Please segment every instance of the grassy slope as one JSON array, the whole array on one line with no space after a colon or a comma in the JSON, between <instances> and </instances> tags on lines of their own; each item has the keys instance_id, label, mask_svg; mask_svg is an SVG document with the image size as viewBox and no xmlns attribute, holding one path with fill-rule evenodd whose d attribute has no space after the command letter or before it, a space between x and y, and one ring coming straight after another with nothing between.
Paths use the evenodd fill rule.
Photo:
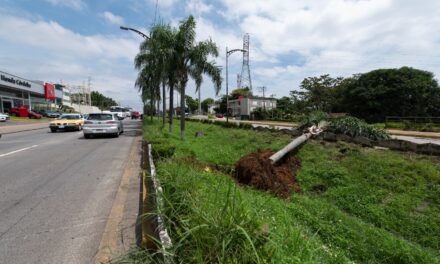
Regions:
<instances>
[{"instance_id":1,"label":"grassy slope","mask_svg":"<svg viewBox=\"0 0 440 264\"><path fill-rule=\"evenodd\" d=\"M190 155L200 160L220 164L231 165L243 155L263 147L279 148L289 141L289 137L276 134L265 134L252 131L226 129L213 125L187 122L187 140L182 144L178 138L178 130L171 134L165 133L166 137L177 145L176 159L158 163L158 172L169 200L168 213L174 217L172 222L177 223L172 230L174 240L196 227L197 232L178 243L182 247L175 249L177 253L192 251L193 258L184 260L194 262L213 261L208 256L233 256L222 243L231 238L220 234L232 224L223 219L230 219L234 223L238 222L254 237L260 237L254 233L267 228L270 240L257 249L260 254L259 259L268 259L274 263L311 262L346 262L350 260L357 262L430 263L438 262L440 223L439 193L440 167L431 157L365 149L353 145L310 142L299 151L298 155L304 163L297 177L302 188L302 193L293 195L290 201L283 201L250 188L236 188L230 177L214 172L208 171L182 157ZM156 127L146 125L147 137L152 138L162 136ZM236 244L244 247L243 252L252 247L243 240L232 235ZM313 191L317 185L328 190L320 194ZM206 136L199 138L193 137L196 131L203 131ZM230 211L218 210L226 204L232 204ZM243 255L251 259L239 259L238 262L257 260ZM217 261L234 261L226 257ZM235 199L230 198L231 188ZM235 233L229 229L228 234Z\"/></svg>"}]
</instances>

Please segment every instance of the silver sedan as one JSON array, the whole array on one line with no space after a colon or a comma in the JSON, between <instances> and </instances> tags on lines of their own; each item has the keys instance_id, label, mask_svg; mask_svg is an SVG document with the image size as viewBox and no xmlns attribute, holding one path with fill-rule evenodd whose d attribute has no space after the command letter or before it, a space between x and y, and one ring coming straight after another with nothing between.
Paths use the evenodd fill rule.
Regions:
<instances>
[{"instance_id":1,"label":"silver sedan","mask_svg":"<svg viewBox=\"0 0 440 264\"><path fill-rule=\"evenodd\" d=\"M124 132L123 125L121 120L116 114L110 113L91 113L87 118L84 123L83 128L84 137L89 138L93 135L111 135L117 137Z\"/></svg>"}]
</instances>

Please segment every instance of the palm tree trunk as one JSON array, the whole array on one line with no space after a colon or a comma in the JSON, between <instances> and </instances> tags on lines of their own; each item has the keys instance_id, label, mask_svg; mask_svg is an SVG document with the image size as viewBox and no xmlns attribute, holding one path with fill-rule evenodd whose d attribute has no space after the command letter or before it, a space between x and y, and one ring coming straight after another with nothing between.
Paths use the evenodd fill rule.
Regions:
<instances>
[{"instance_id":1,"label":"palm tree trunk","mask_svg":"<svg viewBox=\"0 0 440 264\"><path fill-rule=\"evenodd\" d=\"M169 97L170 95L169 102L169 132L172 132L173 126L173 114L174 108L173 104L174 90L174 84L170 83L170 88L169 86L170 92Z\"/></svg>"},{"instance_id":2,"label":"palm tree trunk","mask_svg":"<svg viewBox=\"0 0 440 264\"><path fill-rule=\"evenodd\" d=\"M162 86L162 96L163 94L162 102L163 106L162 107L162 121L163 119L162 129L164 129L166 125L166 91L165 82L163 79Z\"/></svg>"},{"instance_id":3,"label":"palm tree trunk","mask_svg":"<svg viewBox=\"0 0 440 264\"><path fill-rule=\"evenodd\" d=\"M198 107L198 114L200 115L202 114L201 107L201 88L199 85L198 90L198 100L199 100L198 104L199 102Z\"/></svg>"},{"instance_id":4,"label":"palm tree trunk","mask_svg":"<svg viewBox=\"0 0 440 264\"><path fill-rule=\"evenodd\" d=\"M156 101L157 106L156 110L157 108L157 112L158 120L161 120L159 119L160 115L160 99L159 97ZM159 94L160 96L160 92L159 90Z\"/></svg>"},{"instance_id":5,"label":"palm tree trunk","mask_svg":"<svg viewBox=\"0 0 440 264\"><path fill-rule=\"evenodd\" d=\"M154 90L151 86L150 104L150 108L151 114L150 118L152 122L153 121L153 117L155 113L154 112L154 104L155 98L154 94Z\"/></svg>"},{"instance_id":6,"label":"palm tree trunk","mask_svg":"<svg viewBox=\"0 0 440 264\"><path fill-rule=\"evenodd\" d=\"M182 83L180 88L180 114L181 112L180 121L180 136L182 141L184 140L185 130L185 87L183 83Z\"/></svg>"}]
</instances>

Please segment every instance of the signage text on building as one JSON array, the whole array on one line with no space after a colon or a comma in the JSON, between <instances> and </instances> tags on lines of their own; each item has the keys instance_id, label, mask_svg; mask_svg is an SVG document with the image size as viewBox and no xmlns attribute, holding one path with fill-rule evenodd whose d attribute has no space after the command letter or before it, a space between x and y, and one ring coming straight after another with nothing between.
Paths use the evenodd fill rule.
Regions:
<instances>
[{"instance_id":1,"label":"signage text on building","mask_svg":"<svg viewBox=\"0 0 440 264\"><path fill-rule=\"evenodd\" d=\"M2 74L0 77L2 81L8 82L12 84L14 84L25 87L30 88L31 88L31 84L29 82L13 78L14 77L8 77Z\"/></svg>"}]
</instances>

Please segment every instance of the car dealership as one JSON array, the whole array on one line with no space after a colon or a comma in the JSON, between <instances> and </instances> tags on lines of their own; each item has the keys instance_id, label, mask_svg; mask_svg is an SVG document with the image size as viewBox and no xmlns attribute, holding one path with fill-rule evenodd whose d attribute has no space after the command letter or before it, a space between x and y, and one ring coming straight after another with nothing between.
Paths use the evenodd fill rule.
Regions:
<instances>
[{"instance_id":1,"label":"car dealership","mask_svg":"<svg viewBox=\"0 0 440 264\"><path fill-rule=\"evenodd\" d=\"M57 89L55 89L55 85L48 82L30 80L1 71L0 72L0 112L7 113L11 108L26 105L28 106L30 110L35 109L46 109L50 106L56 104L61 104L63 100L63 92L62 85L57 85Z\"/></svg>"}]
</instances>

